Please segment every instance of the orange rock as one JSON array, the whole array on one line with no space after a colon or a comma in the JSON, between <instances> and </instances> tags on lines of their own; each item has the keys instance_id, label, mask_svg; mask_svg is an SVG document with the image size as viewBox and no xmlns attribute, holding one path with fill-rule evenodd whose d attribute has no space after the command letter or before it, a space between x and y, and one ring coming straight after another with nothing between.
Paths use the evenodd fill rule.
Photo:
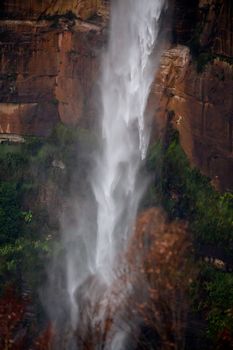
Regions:
<instances>
[{"instance_id":1,"label":"orange rock","mask_svg":"<svg viewBox=\"0 0 233 350\"><path fill-rule=\"evenodd\" d=\"M100 1L98 0L59 0L36 0L30 1L26 0L3 0L1 4L2 16L10 18L36 19L41 16L65 15L72 12L76 16L84 20L89 18L96 14L100 5Z\"/></svg>"},{"instance_id":2,"label":"orange rock","mask_svg":"<svg viewBox=\"0 0 233 350\"><path fill-rule=\"evenodd\" d=\"M155 115L155 119L163 131L166 127L167 119L169 110L174 116L173 121L174 125L179 131L181 144L188 157L192 164L196 166L205 174L213 179L218 177L219 184L218 188L222 190L233 189L233 183L232 173L233 169L232 144L232 124L233 102L231 96L233 96L233 66L225 62L215 59L213 63L206 66L203 73L197 73L196 66L192 59L187 47L183 46L177 46L168 50L163 54L159 71L152 89L153 98L157 108Z\"/></svg>"},{"instance_id":3,"label":"orange rock","mask_svg":"<svg viewBox=\"0 0 233 350\"><path fill-rule=\"evenodd\" d=\"M48 135L59 119L64 123L73 125L79 123L87 125L96 115L95 97L93 91L95 87L100 66L99 61L100 54L104 41L104 36L101 31L101 26L78 21L69 28L60 23L57 28L53 28L50 21L16 21L8 20L0 22L0 30L4 39L0 43L1 52L0 71L0 125L4 133L9 132L19 134Z\"/></svg>"}]
</instances>

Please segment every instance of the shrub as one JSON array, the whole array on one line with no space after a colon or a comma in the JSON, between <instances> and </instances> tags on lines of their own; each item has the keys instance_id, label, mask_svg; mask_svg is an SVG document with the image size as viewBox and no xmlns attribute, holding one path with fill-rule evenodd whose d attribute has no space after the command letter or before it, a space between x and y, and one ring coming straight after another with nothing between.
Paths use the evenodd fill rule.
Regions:
<instances>
[{"instance_id":1,"label":"shrub","mask_svg":"<svg viewBox=\"0 0 233 350\"><path fill-rule=\"evenodd\" d=\"M222 336L227 333L233 335L233 276L232 274L226 273L221 271L217 271L213 268L206 265L204 265L201 274L198 286L198 304L197 302L198 307L197 309L202 311L208 323L207 336L214 340L216 344L220 340ZM230 341L233 346L233 336Z\"/></svg>"},{"instance_id":2,"label":"shrub","mask_svg":"<svg viewBox=\"0 0 233 350\"><path fill-rule=\"evenodd\" d=\"M2 182L0 185L0 229L1 227L0 234L0 244L7 242L11 242L15 239L19 237L20 232L21 220L21 215L20 202L21 194L19 189L17 183L11 182Z\"/></svg>"},{"instance_id":3,"label":"shrub","mask_svg":"<svg viewBox=\"0 0 233 350\"><path fill-rule=\"evenodd\" d=\"M170 128L162 146L160 142L152 147L149 152L147 166L149 171L155 173L153 186L151 191L168 214L171 220L174 220L182 218L187 220L192 233L197 253L204 254L200 251L207 251L213 257L221 259L225 262L226 268L228 263L232 264L233 248L233 193L227 193L222 194L215 191L211 185L210 179L203 175L195 168L191 167L185 154L180 145L178 133ZM212 341L212 348L217 349L230 349L233 342L232 336L233 330L233 278L232 274L221 271L217 271L212 267L202 266L200 275L193 285L199 290L195 298L193 295L193 306L199 305L198 309L199 317L204 317L207 323L207 335ZM161 165L160 177L157 177L156 167ZM155 199L151 196L151 204L154 204Z\"/></svg>"},{"instance_id":4,"label":"shrub","mask_svg":"<svg viewBox=\"0 0 233 350\"><path fill-rule=\"evenodd\" d=\"M154 189L156 190L156 196L161 199L161 204L172 219L181 218L187 219L194 234L195 239L200 244L218 244L226 250L228 254L233 253L232 242L233 244L233 194L229 193L221 194L215 191L211 186L210 179L203 175L195 168L191 167L185 154L180 145L178 133L170 129L169 139L168 143L162 147L160 142L152 147L148 157L148 169L154 171L158 165L162 167L161 174L158 180L155 175Z\"/></svg>"}]
</instances>

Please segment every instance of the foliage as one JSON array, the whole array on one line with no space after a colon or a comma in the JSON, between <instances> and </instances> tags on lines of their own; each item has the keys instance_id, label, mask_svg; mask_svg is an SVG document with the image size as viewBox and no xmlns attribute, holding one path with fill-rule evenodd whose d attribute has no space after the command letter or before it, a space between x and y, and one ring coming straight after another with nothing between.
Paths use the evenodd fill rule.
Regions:
<instances>
[{"instance_id":1,"label":"foliage","mask_svg":"<svg viewBox=\"0 0 233 350\"><path fill-rule=\"evenodd\" d=\"M67 168L71 171L76 165L81 166L83 162L83 158L88 158L94 150L96 146L96 136L88 130L79 128L69 127L61 123L58 123L49 137L44 142L40 139L31 138L29 142L26 145L26 152L32 155L31 156L30 161L35 171L36 168L43 169L47 174L51 169L51 165L54 160L62 161Z\"/></svg>"},{"instance_id":2,"label":"foliage","mask_svg":"<svg viewBox=\"0 0 233 350\"><path fill-rule=\"evenodd\" d=\"M46 239L42 240L34 240L27 238L22 237L22 238L17 239L14 243L1 245L0 248L0 277L1 285L3 285L8 281L21 283L22 279L32 291L36 291L39 287L42 281L45 277L44 265L49 256L51 252L50 236ZM35 270L37 272L35 275Z\"/></svg>"},{"instance_id":3,"label":"foliage","mask_svg":"<svg viewBox=\"0 0 233 350\"><path fill-rule=\"evenodd\" d=\"M59 123L49 137L45 138L28 136L24 137L25 142L20 144L4 143L0 145L0 233L0 293L3 293L9 281L18 286L25 284L31 291L34 303L38 303L38 289L44 282L46 276L45 269L51 258L51 246L54 239L59 230L57 218L49 214L47 207L47 191L50 196L50 188L63 198L69 192L70 178L75 168L85 171L84 159L87 153L90 155L96 144L95 136L87 130L67 127ZM83 151L87 152L82 160ZM55 164L61 164L61 168Z\"/></svg>"},{"instance_id":4,"label":"foliage","mask_svg":"<svg viewBox=\"0 0 233 350\"><path fill-rule=\"evenodd\" d=\"M20 206L21 194L19 189L17 183L13 182L2 182L0 185L0 229L1 227L0 234L0 244L6 242L10 242L15 239L19 237L20 233L21 221L21 215Z\"/></svg>"},{"instance_id":5,"label":"foliage","mask_svg":"<svg viewBox=\"0 0 233 350\"><path fill-rule=\"evenodd\" d=\"M91 145L94 142L96 142L94 134L90 131L86 129L76 128L72 127L68 127L61 123L58 123L52 133L48 140L48 142L53 144L59 147L64 147L76 145L80 146L84 143Z\"/></svg>"},{"instance_id":6,"label":"foliage","mask_svg":"<svg viewBox=\"0 0 233 350\"><path fill-rule=\"evenodd\" d=\"M2 181L5 180L11 180L16 177L21 180L23 177L25 173L26 169L28 165L28 160L24 153L23 151L22 153L22 147L21 145L15 146L16 145L1 144L0 147L0 161L1 165L0 170L0 178Z\"/></svg>"},{"instance_id":7,"label":"foliage","mask_svg":"<svg viewBox=\"0 0 233 350\"><path fill-rule=\"evenodd\" d=\"M217 193L211 185L210 179L203 175L196 169L191 167L185 154L180 145L178 133L170 127L163 143L159 142L151 147L148 156L147 166L148 170L154 174L154 183L150 192L153 193L156 199L152 196L152 202L148 201L147 206L154 205L155 202L160 203L168 214L171 220L184 219L188 221L193 237L197 254L203 254L214 258L223 259L227 268L228 262L232 267L233 244L233 193ZM214 343L216 348L221 348L226 341L232 341L233 322L232 313L233 297L232 274L222 271L215 271L213 268L208 270L202 267L200 275L195 284L199 288L198 296L193 299L193 304L198 304L200 314L204 314L207 322L207 329L208 335ZM161 172L158 173L157 166L161 167Z\"/></svg>"},{"instance_id":8,"label":"foliage","mask_svg":"<svg viewBox=\"0 0 233 350\"><path fill-rule=\"evenodd\" d=\"M33 216L31 210L23 212L22 213L23 218L25 222L26 223L31 223L32 221Z\"/></svg>"},{"instance_id":9,"label":"foliage","mask_svg":"<svg viewBox=\"0 0 233 350\"><path fill-rule=\"evenodd\" d=\"M202 268L198 286L198 291L196 297L198 307L196 308L203 312L208 322L208 328L207 335L212 339L214 339L216 344L224 341L228 349L229 345L233 346L233 274L227 273L221 271L217 271L213 268L205 264ZM228 339L224 338L228 333Z\"/></svg>"},{"instance_id":10,"label":"foliage","mask_svg":"<svg viewBox=\"0 0 233 350\"><path fill-rule=\"evenodd\" d=\"M172 219L179 218L183 218L188 219L191 228L199 244L217 244L223 248L229 254L233 252L231 248L233 245L233 194L229 193L221 194L215 191L212 187L209 179L201 174L197 169L191 167L185 154L180 145L179 140L178 133L170 128L167 144L162 147L160 143L152 147L149 153L148 160L148 170L156 169L157 164L162 164L162 169L159 177L155 175L154 188L156 191L156 195L161 201L163 207Z\"/></svg>"}]
</instances>

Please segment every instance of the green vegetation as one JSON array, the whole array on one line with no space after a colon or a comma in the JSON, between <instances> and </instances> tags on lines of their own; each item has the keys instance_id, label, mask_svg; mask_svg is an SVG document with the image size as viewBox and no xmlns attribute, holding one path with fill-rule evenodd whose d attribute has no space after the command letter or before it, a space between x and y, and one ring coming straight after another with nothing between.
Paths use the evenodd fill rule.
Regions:
<instances>
[{"instance_id":1,"label":"green vegetation","mask_svg":"<svg viewBox=\"0 0 233 350\"><path fill-rule=\"evenodd\" d=\"M211 185L210 179L204 176L196 169L191 167L187 158L179 142L179 137L178 132L169 127L164 142L158 142L150 148L147 159L147 167L149 172L153 174L154 180L153 184L148 191L144 201L144 205L149 206L162 205L171 220L183 219L188 221L193 237L194 245L197 256L208 256L222 260L225 264L221 270L216 269L212 264L201 264L200 269L200 275L195 284L194 288L198 290L193 300L194 309L199 313L199 317L204 318L207 323L207 327L206 336L211 339L213 348L218 349L217 342L226 333L230 338L229 342L233 341L231 337L233 333L233 277L232 273L225 272L228 267L232 268L233 244L233 193L227 193L222 194L215 191Z\"/></svg>"},{"instance_id":2,"label":"green vegetation","mask_svg":"<svg viewBox=\"0 0 233 350\"><path fill-rule=\"evenodd\" d=\"M0 244L6 242L8 243L19 237L20 233L21 218L20 205L20 194L18 189L17 191L17 184L9 182L5 182L0 184L0 204L1 202L0 210L0 225L1 229L0 234Z\"/></svg>"},{"instance_id":3,"label":"green vegetation","mask_svg":"<svg viewBox=\"0 0 233 350\"><path fill-rule=\"evenodd\" d=\"M70 128L60 123L59 122L51 135L47 138L45 142L40 139L35 138L31 138L27 141L26 148L26 152L32 155L31 160L34 165L39 164L40 167L50 167L52 160L58 160L64 162L65 166L71 169L75 166L75 162L80 164L81 156L82 158L85 152L85 156L93 151L96 144L96 139L94 134L89 131L85 129L75 128Z\"/></svg>"},{"instance_id":4,"label":"green vegetation","mask_svg":"<svg viewBox=\"0 0 233 350\"><path fill-rule=\"evenodd\" d=\"M4 158L4 152L0 152L2 162L1 171L4 175L0 185L0 277L0 286L4 289L5 284L9 282L13 283L22 280L24 280L30 288L38 287L40 281L40 274L43 270L42 266L42 262L45 257L41 253L42 248L38 243L46 244L46 236L41 233L41 237L37 237L43 230L43 224L39 224L40 210L34 205L32 209L28 209L28 204L26 204L26 200L31 194L32 185L28 181L33 181L24 177L28 172L25 167L25 156L14 152L14 146L11 154L9 145L8 150ZM0 149L0 151L4 151L4 147ZM5 179L9 177L9 182ZM36 269L37 274L33 273ZM43 219L47 218L44 215Z\"/></svg>"},{"instance_id":5,"label":"green vegetation","mask_svg":"<svg viewBox=\"0 0 233 350\"><path fill-rule=\"evenodd\" d=\"M233 341L233 274L215 270L214 268L204 264L201 271L199 280L196 286L197 290L194 299L196 302L195 309L203 314L208 324L207 335L210 339L213 339L215 343L222 341L224 336L228 336L230 341Z\"/></svg>"},{"instance_id":6,"label":"green vegetation","mask_svg":"<svg viewBox=\"0 0 233 350\"><path fill-rule=\"evenodd\" d=\"M229 193L221 194L215 191L211 185L210 179L202 175L196 168L192 168L179 142L178 132L170 129L166 145L159 142L151 147L147 160L147 168L155 173L155 181L151 191L156 194L153 198L154 202L148 204L157 204L161 203L171 219L179 218L188 220L196 241L199 245L207 244L222 247L229 255L233 253L233 194ZM158 173L157 169L160 169Z\"/></svg>"},{"instance_id":7,"label":"green vegetation","mask_svg":"<svg viewBox=\"0 0 233 350\"><path fill-rule=\"evenodd\" d=\"M0 220L0 282L2 289L9 282L18 284L22 281L36 293L38 288L45 280L45 273L44 269L51 256L51 247L54 237L58 236L59 226L57 219L48 213L47 204L40 201L41 190L52 187L58 196L62 198L69 194L70 177L74 168L83 173L86 168L86 154L90 155L96 144L95 137L86 130L71 128L58 124L51 135L46 139L35 137L25 137L25 143L20 144L4 143L0 145Z\"/></svg>"},{"instance_id":8,"label":"green vegetation","mask_svg":"<svg viewBox=\"0 0 233 350\"><path fill-rule=\"evenodd\" d=\"M48 259L51 254L51 246L49 238L45 239L46 238L34 240L31 238L22 237L9 244L5 243L0 245L0 277L1 287L9 283L14 283L19 286L21 285L22 281L25 282L32 292L32 293L36 293L38 289L45 277L44 262Z\"/></svg>"},{"instance_id":9,"label":"green vegetation","mask_svg":"<svg viewBox=\"0 0 233 350\"><path fill-rule=\"evenodd\" d=\"M0 145L0 249L0 285L4 287L13 282L18 285L25 283L32 291L34 300L36 300L38 287L46 280L45 265L49 263L54 239L59 233L57 218L52 220L44 203L39 200L41 188L47 188L52 184L55 188L56 193L63 199L70 194L69 186L72 182L71 177L74 173L81 180L75 181L75 185L87 189L86 174L90 166L89 160L97 146L96 136L86 130L71 128L58 124L52 134L46 139L34 137L27 137L25 143L18 145L5 143ZM171 220L182 219L189 221L197 256L204 248L220 250L223 261L232 262L233 248L233 195L229 193L222 194L215 191L212 187L209 179L201 174L197 169L191 167L187 158L179 142L179 134L169 126L164 140L152 145L148 153L147 162L147 168L153 179L153 183L144 199L143 205L147 207L162 205ZM203 321L207 322L206 337L211 340L212 349L222 349L218 345L219 341L225 344L225 338L231 343L233 330L233 275L224 269L218 270L210 264L201 262L200 267L200 274L193 286L193 309ZM57 245L57 254L62 251Z\"/></svg>"}]
</instances>

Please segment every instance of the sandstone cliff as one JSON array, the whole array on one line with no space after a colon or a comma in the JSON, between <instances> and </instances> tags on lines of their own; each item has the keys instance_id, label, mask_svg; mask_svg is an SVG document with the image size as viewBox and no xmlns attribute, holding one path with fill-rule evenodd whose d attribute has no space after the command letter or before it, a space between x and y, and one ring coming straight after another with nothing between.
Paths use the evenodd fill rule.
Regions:
<instances>
[{"instance_id":1,"label":"sandstone cliff","mask_svg":"<svg viewBox=\"0 0 233 350\"><path fill-rule=\"evenodd\" d=\"M99 14L105 5L94 0L86 1L81 0L75 1L20 1L14 0L1 2L0 39L1 58L0 69L0 133L48 135L59 119L68 124L76 124L82 117L86 124L93 118L96 110L93 91L95 90L100 63L99 61L100 51L105 39L102 33L104 20ZM86 19L95 17L92 22L86 22L77 18Z\"/></svg>"},{"instance_id":2,"label":"sandstone cliff","mask_svg":"<svg viewBox=\"0 0 233 350\"><path fill-rule=\"evenodd\" d=\"M212 178L214 186L220 190L231 190L233 186L233 135L232 130L233 114L233 3L229 0L204 0L187 2L183 0L176 0L173 26L174 36L172 46L162 54L160 69L152 90L157 109L155 118L161 129L165 127L168 114L174 116L174 125L179 131L182 145L192 164L200 168L202 172Z\"/></svg>"},{"instance_id":3,"label":"sandstone cliff","mask_svg":"<svg viewBox=\"0 0 233 350\"><path fill-rule=\"evenodd\" d=\"M3 0L0 6L1 18L16 19L36 19L47 16L64 15L71 13L75 16L84 20L88 19L97 13L99 9L103 4L103 0L41 0Z\"/></svg>"},{"instance_id":4,"label":"sandstone cliff","mask_svg":"<svg viewBox=\"0 0 233 350\"><path fill-rule=\"evenodd\" d=\"M10 134L48 135L59 120L67 124L74 125L78 123L87 126L93 122L97 113L98 78L101 52L106 40L105 27L108 1L100 0L51 0L35 1L3 0L0 5L0 47L1 51L0 74L0 132ZM216 188L224 190L233 188L232 126L233 104L233 2L229 0L170 0L174 5L174 9L172 25L173 31L171 47L164 52L157 78L152 88L150 99L150 105L155 113L156 126L160 131L164 129L168 115L174 114L174 124L179 131L182 145L192 164L198 166L202 172L211 177Z\"/></svg>"}]
</instances>

